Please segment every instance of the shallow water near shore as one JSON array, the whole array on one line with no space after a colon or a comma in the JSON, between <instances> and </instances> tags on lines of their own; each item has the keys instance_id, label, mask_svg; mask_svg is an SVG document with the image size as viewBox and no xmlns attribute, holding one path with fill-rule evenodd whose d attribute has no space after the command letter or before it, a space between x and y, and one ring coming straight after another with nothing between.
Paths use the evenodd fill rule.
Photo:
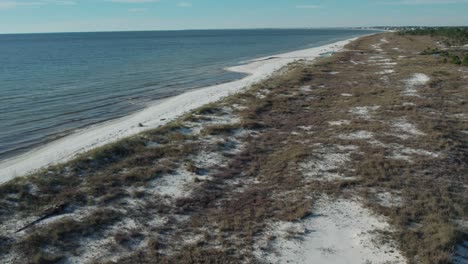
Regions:
<instances>
[{"instance_id":1,"label":"shallow water near shore","mask_svg":"<svg viewBox=\"0 0 468 264\"><path fill-rule=\"evenodd\" d=\"M80 33L0 35L0 118L0 161L70 133L78 129L127 115L143 108L156 100L176 95L192 89L242 78L243 74L223 70L223 69L258 57L305 48L314 47L353 37L371 33L371 31L361 31L345 29L299 29L295 30L224 30L144 32Z\"/></svg>"}]
</instances>

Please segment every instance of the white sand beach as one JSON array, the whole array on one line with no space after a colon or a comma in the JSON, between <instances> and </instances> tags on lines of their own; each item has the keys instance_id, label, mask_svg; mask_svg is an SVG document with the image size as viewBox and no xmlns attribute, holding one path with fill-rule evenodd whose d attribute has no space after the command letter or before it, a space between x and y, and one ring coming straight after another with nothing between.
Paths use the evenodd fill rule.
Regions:
<instances>
[{"instance_id":1,"label":"white sand beach","mask_svg":"<svg viewBox=\"0 0 468 264\"><path fill-rule=\"evenodd\" d=\"M354 38L323 46L251 60L248 64L232 67L226 70L250 74L243 79L227 83L207 87L188 92L159 102L141 111L123 118L100 124L77 132L16 157L0 162L0 185L16 177L25 175L47 166L68 161L77 155L92 149L136 134L147 130L156 128L169 122L189 111L206 104L214 102L222 98L239 91L270 76L283 67L296 60L314 60L323 53L336 52L342 50L345 45L358 38ZM138 124L142 123L143 127Z\"/></svg>"}]
</instances>

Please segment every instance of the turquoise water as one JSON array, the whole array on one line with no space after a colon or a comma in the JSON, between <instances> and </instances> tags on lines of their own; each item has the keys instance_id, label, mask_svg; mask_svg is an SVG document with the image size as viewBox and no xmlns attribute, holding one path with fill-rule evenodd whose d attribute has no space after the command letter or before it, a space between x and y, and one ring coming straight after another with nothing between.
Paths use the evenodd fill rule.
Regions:
<instances>
[{"instance_id":1,"label":"turquoise water","mask_svg":"<svg viewBox=\"0 0 468 264\"><path fill-rule=\"evenodd\" d=\"M223 68L239 64L245 61L256 58L294 50L319 46L372 32L346 29L311 29L277 30L221 30L85 33L31 34L0 35L0 159L4 159L90 125L127 115L145 107L149 102L182 93L188 90L213 84L235 80L243 76L237 73L225 72Z\"/></svg>"}]
</instances>

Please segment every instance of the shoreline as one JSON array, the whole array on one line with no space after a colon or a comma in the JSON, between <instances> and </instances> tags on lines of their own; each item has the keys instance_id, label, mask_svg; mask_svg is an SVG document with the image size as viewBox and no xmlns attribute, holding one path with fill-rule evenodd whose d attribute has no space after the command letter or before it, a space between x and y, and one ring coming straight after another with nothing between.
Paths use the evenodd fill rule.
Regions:
<instances>
[{"instance_id":1,"label":"shoreline","mask_svg":"<svg viewBox=\"0 0 468 264\"><path fill-rule=\"evenodd\" d=\"M226 68L227 71L248 74L243 78L235 81L209 86L186 92L176 96L154 102L142 110L124 117L116 119L89 127L48 143L18 156L13 157L0 162L0 185L17 177L24 176L51 165L54 165L68 161L83 153L98 147L162 126L188 112L202 106L219 100L225 97L238 92L258 82L267 78L288 64L298 60L307 60L311 61L319 57L324 53L336 52L342 50L346 44L368 35L364 35L317 47L299 50L250 60L247 64ZM140 122L145 127L139 127Z\"/></svg>"}]
</instances>

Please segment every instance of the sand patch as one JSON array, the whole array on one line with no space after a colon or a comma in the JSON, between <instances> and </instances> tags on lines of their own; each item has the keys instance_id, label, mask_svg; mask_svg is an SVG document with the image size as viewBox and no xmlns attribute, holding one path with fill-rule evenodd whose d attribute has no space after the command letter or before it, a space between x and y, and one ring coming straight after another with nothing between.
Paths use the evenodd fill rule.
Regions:
<instances>
[{"instance_id":1,"label":"sand patch","mask_svg":"<svg viewBox=\"0 0 468 264\"><path fill-rule=\"evenodd\" d=\"M350 60L350 62L354 65L362 65L366 64L366 63L362 61L358 61Z\"/></svg>"},{"instance_id":2,"label":"sand patch","mask_svg":"<svg viewBox=\"0 0 468 264\"><path fill-rule=\"evenodd\" d=\"M373 215L369 210L362 207L358 202L342 199L333 201L326 197L320 199L314 207L313 216L297 223L280 222L272 224L267 236L276 238L270 241L266 239L258 241L261 249L256 251L256 256L270 263L316 263L329 264L394 263L405 263L403 256L396 250L395 246L380 242L377 233L379 231L389 231L389 226L383 218Z\"/></svg>"},{"instance_id":3,"label":"sand patch","mask_svg":"<svg viewBox=\"0 0 468 264\"><path fill-rule=\"evenodd\" d=\"M421 149L417 149L409 148L402 146L398 147L394 146L393 151L392 158L396 159L405 160L411 162L412 162L412 156L416 155L421 156L426 156L432 158L438 158L440 155L436 153Z\"/></svg>"},{"instance_id":4,"label":"sand patch","mask_svg":"<svg viewBox=\"0 0 468 264\"><path fill-rule=\"evenodd\" d=\"M383 70L376 73L382 75L388 74L391 74L395 72L395 70L391 69L385 69L387 70Z\"/></svg>"},{"instance_id":5,"label":"sand patch","mask_svg":"<svg viewBox=\"0 0 468 264\"><path fill-rule=\"evenodd\" d=\"M315 126L298 126L298 128L303 130L308 131L312 130L314 127Z\"/></svg>"},{"instance_id":6,"label":"sand patch","mask_svg":"<svg viewBox=\"0 0 468 264\"><path fill-rule=\"evenodd\" d=\"M382 63L378 63L378 65L383 66L395 66L399 63L393 62L384 62Z\"/></svg>"},{"instance_id":7,"label":"sand patch","mask_svg":"<svg viewBox=\"0 0 468 264\"><path fill-rule=\"evenodd\" d=\"M418 86L420 86L424 85L430 81L430 77L424 74L420 73L416 73L410 78L405 81L405 89L403 93L404 95L409 96L419 96L417 90Z\"/></svg>"},{"instance_id":8,"label":"sand patch","mask_svg":"<svg viewBox=\"0 0 468 264\"><path fill-rule=\"evenodd\" d=\"M356 146L334 146L332 147L325 147L319 150L312 153L312 156L309 161L304 162L299 165L304 176L306 180L330 181L339 180L351 180L355 178L351 177L347 177L339 170L344 167L346 163L350 161L350 155L358 149Z\"/></svg>"},{"instance_id":9,"label":"sand patch","mask_svg":"<svg viewBox=\"0 0 468 264\"><path fill-rule=\"evenodd\" d=\"M308 92L312 91L311 86L301 86L299 90L303 92Z\"/></svg>"},{"instance_id":10,"label":"sand patch","mask_svg":"<svg viewBox=\"0 0 468 264\"><path fill-rule=\"evenodd\" d=\"M356 132L344 135L341 135L337 136L341 139L350 140L356 140L371 139L374 137L373 133L368 131L358 131Z\"/></svg>"},{"instance_id":11,"label":"sand patch","mask_svg":"<svg viewBox=\"0 0 468 264\"><path fill-rule=\"evenodd\" d=\"M389 192L378 192L380 193L376 193L376 197L377 201L378 204L384 207L401 207L403 204L402 198L401 197L396 195Z\"/></svg>"},{"instance_id":12,"label":"sand patch","mask_svg":"<svg viewBox=\"0 0 468 264\"><path fill-rule=\"evenodd\" d=\"M396 143L386 144L380 141L373 139L367 142L371 143L370 144L384 148L389 150L391 153L390 157L394 159L404 160L410 162L412 162L412 157L415 156L424 156L432 158L439 158L441 154L421 149L417 149L406 147L402 145Z\"/></svg>"},{"instance_id":13,"label":"sand patch","mask_svg":"<svg viewBox=\"0 0 468 264\"><path fill-rule=\"evenodd\" d=\"M400 118L392 124L392 125L394 129L403 134L397 134L396 136L403 139L407 139L411 137L413 137L422 136L427 135L421 131L413 124L408 122L406 118Z\"/></svg>"},{"instance_id":14,"label":"sand patch","mask_svg":"<svg viewBox=\"0 0 468 264\"><path fill-rule=\"evenodd\" d=\"M190 192L185 188L188 183L193 183L193 179L196 177L193 174L185 170L180 169L173 174L165 176L163 178L155 180L152 184L153 193L163 196L168 196L175 199L180 198L185 196L189 196Z\"/></svg>"},{"instance_id":15,"label":"sand patch","mask_svg":"<svg viewBox=\"0 0 468 264\"><path fill-rule=\"evenodd\" d=\"M365 119L370 119L376 110L380 109L380 106L363 106L361 107L355 107L348 111L351 113Z\"/></svg>"},{"instance_id":16,"label":"sand patch","mask_svg":"<svg viewBox=\"0 0 468 264\"><path fill-rule=\"evenodd\" d=\"M77 249L78 255L76 256L72 255L68 257L67 262L71 264L92 263L96 259L100 257L110 248L114 241L112 237L105 237L107 238L95 239L85 239L81 242L83 246ZM115 259L118 254L114 254Z\"/></svg>"},{"instance_id":17,"label":"sand patch","mask_svg":"<svg viewBox=\"0 0 468 264\"><path fill-rule=\"evenodd\" d=\"M335 126L347 125L351 124L351 121L350 120L341 120L337 121L331 121L327 122L330 124L328 125Z\"/></svg>"},{"instance_id":18,"label":"sand patch","mask_svg":"<svg viewBox=\"0 0 468 264\"><path fill-rule=\"evenodd\" d=\"M454 117L454 118L466 121L468 121L468 115L464 113L458 113L460 114L455 114L451 116Z\"/></svg>"},{"instance_id":19,"label":"sand patch","mask_svg":"<svg viewBox=\"0 0 468 264\"><path fill-rule=\"evenodd\" d=\"M374 44L370 46L375 50L379 52L383 52L383 49L381 47L382 43L377 43L379 44Z\"/></svg>"}]
</instances>

